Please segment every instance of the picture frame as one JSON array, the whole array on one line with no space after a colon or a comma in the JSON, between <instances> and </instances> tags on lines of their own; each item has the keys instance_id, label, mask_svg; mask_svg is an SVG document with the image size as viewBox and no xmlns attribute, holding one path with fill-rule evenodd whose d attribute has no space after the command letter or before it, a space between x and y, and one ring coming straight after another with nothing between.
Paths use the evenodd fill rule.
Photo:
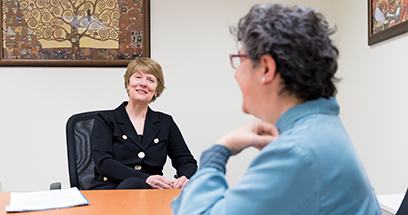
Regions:
<instances>
[{"instance_id":1,"label":"picture frame","mask_svg":"<svg viewBox=\"0 0 408 215\"><path fill-rule=\"evenodd\" d=\"M1 16L0 51L0 66L44 66L67 67L126 67L131 60L141 57L150 57L150 0L135 0L131 1L125 0L1 0L0 12Z\"/></svg>"},{"instance_id":2,"label":"picture frame","mask_svg":"<svg viewBox=\"0 0 408 215\"><path fill-rule=\"evenodd\" d=\"M402 34L408 32L408 0L368 0L368 45L370 46Z\"/></svg>"}]
</instances>

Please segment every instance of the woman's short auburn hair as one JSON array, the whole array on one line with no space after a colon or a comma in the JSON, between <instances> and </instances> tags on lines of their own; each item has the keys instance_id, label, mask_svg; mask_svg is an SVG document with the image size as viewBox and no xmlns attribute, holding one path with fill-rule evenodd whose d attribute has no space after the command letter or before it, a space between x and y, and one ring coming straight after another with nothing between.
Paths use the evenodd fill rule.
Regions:
<instances>
[{"instance_id":1,"label":"woman's short auburn hair","mask_svg":"<svg viewBox=\"0 0 408 215\"><path fill-rule=\"evenodd\" d=\"M142 72L145 73L150 74L156 77L158 84L156 90L156 96L155 94L150 102L154 102L161 94L164 90L165 88L164 77L161 65L155 61L149 58L139 58L134 60L133 60L128 64L127 69L123 77L124 77L124 84L128 94L129 95L128 87L130 78L133 74Z\"/></svg>"}]
</instances>

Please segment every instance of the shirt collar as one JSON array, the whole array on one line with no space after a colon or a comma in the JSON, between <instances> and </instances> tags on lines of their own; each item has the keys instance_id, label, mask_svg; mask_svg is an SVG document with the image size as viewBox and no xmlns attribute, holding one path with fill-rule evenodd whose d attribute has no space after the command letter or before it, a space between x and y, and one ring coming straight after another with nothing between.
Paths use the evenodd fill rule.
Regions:
<instances>
[{"instance_id":1,"label":"shirt collar","mask_svg":"<svg viewBox=\"0 0 408 215\"><path fill-rule=\"evenodd\" d=\"M324 98L319 98L314 100L310 100L303 103L295 106L291 108L281 115L276 123L276 125L280 133L281 133L288 129L290 125L294 123L297 120L311 114L322 114L339 115L339 106L337 103L336 98L333 96L328 99Z\"/></svg>"}]
</instances>

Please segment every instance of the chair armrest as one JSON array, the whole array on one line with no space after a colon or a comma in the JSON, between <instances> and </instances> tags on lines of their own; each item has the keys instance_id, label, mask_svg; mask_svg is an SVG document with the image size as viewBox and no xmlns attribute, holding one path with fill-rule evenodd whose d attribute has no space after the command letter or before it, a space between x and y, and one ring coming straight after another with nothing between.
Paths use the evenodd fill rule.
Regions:
<instances>
[{"instance_id":1,"label":"chair armrest","mask_svg":"<svg viewBox=\"0 0 408 215\"><path fill-rule=\"evenodd\" d=\"M61 182L54 182L50 184L50 190L59 189L61 189Z\"/></svg>"}]
</instances>

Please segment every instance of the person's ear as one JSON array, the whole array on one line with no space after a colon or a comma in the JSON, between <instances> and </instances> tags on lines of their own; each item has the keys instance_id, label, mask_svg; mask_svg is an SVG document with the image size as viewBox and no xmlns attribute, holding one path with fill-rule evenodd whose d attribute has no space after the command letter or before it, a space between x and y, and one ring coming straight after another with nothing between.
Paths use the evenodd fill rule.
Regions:
<instances>
[{"instance_id":1,"label":"person's ear","mask_svg":"<svg viewBox=\"0 0 408 215\"><path fill-rule=\"evenodd\" d=\"M275 77L276 71L276 63L274 59L269 55L263 55L261 58L260 62L263 68L263 70L261 80L262 83L268 83L272 81Z\"/></svg>"}]
</instances>

